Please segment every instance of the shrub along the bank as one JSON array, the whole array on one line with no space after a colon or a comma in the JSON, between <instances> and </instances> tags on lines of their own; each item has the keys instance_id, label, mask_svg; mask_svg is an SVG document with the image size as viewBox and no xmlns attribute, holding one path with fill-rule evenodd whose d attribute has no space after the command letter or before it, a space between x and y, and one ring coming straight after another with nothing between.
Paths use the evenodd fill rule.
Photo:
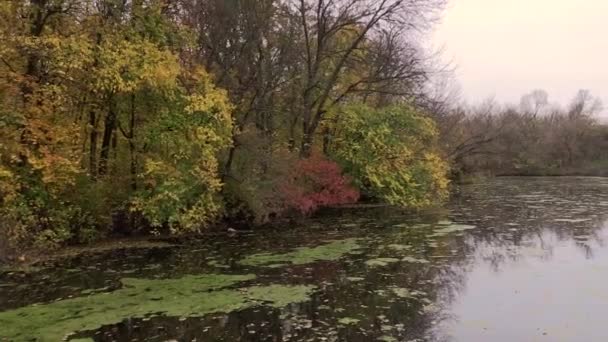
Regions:
<instances>
[{"instance_id":1,"label":"shrub along the bank","mask_svg":"<svg viewBox=\"0 0 608 342\"><path fill-rule=\"evenodd\" d=\"M353 177L356 184L364 195L392 204L409 207L422 207L431 205L446 198L448 194L448 164L442 159L437 146L438 132L433 121L407 105L398 105L377 109L359 104L353 104L340 109L341 114L332 128L334 135L329 151L343 166L345 172Z\"/></svg>"},{"instance_id":2,"label":"shrub along the bank","mask_svg":"<svg viewBox=\"0 0 608 342\"><path fill-rule=\"evenodd\" d=\"M0 249L3 253L31 248L48 249L71 243L87 243L115 233L164 234L198 233L222 219L241 219L246 224L265 222L280 215L309 215L320 207L357 201L359 195L402 206L422 207L446 196L446 166L435 150L436 131L433 122L406 104L373 107L357 103L363 90L369 103L400 103L402 96L385 97L382 90L421 86L417 79L397 80L385 76L385 60L393 60L397 72L407 63L418 74L425 74L419 65L402 55L380 55L403 49L381 50L383 45L396 43L386 32L376 35L352 26L349 18L370 16L361 7L344 7L345 15L330 19L342 21L328 35L317 54L301 53L312 46L302 41L309 24L298 19L302 13L315 15L303 1L298 11L284 2L239 2L217 13L206 2L162 1L99 1L95 7L83 0L55 1L0 1L0 224ZM406 10L400 2L374 4L379 12ZM369 25L396 24L391 15L371 21ZM310 69L302 58L314 55L321 59ZM338 3L328 4L327 16L337 9ZM382 76L382 84L368 83L375 76ZM225 31L226 22L240 29Z\"/></svg>"}]
</instances>

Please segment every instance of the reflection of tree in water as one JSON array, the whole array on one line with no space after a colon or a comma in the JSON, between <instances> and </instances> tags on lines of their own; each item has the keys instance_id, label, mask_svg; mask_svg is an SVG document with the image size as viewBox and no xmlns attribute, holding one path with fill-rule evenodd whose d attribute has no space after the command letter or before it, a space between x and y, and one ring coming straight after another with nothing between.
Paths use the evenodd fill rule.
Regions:
<instances>
[{"instance_id":1,"label":"reflection of tree in water","mask_svg":"<svg viewBox=\"0 0 608 342\"><path fill-rule=\"evenodd\" d=\"M424 297L433 302L450 287L459 286L458 280L462 276L445 267L414 267L396 264L391 268L371 272L366 279L355 284L347 278L348 273L338 267L329 272L326 265L312 266L323 275L318 280L320 290L309 302L289 305L281 310L258 307L222 315L213 315L202 318L155 317L150 319L129 319L118 324L104 327L94 332L85 332L78 337L95 336L97 341L130 341L134 340L161 341L172 339L183 341L201 340L206 341L304 341L309 340L318 341L325 337L327 341L372 341L382 336L393 336L401 340L420 338L427 341L440 341L434 336L433 327L443 319L440 308L433 310L424 309L428 304L418 299L398 298L389 291L395 287L424 291ZM338 323L342 316L360 320L351 326ZM332 283L326 280L331 272L333 276Z\"/></svg>"},{"instance_id":2,"label":"reflection of tree in water","mask_svg":"<svg viewBox=\"0 0 608 342\"><path fill-rule=\"evenodd\" d=\"M201 338L239 339L243 341L318 340L323 337L329 340L368 341L384 336L390 336L402 340L417 339L427 341L449 340L445 333L436 328L442 321L449 320L449 307L464 289L467 274L480 260L490 263L497 273L504 263L516 261L523 257L550 258L557 243L576 240L578 245L588 256L592 256L591 240L603 243L598 233L606 218L601 211L601 202L608 199L608 193L600 190L596 180L552 182L523 180L500 180L490 186L476 186L466 189L449 207L449 218L453 221L474 225L478 228L463 234L453 234L430 239L431 229L416 229L411 227L416 223L435 222L445 218L447 212L439 211L421 215L387 209L382 209L344 213L332 221L332 213L322 219L323 224L312 226L309 237L301 236L287 241L281 237L285 249L305 242L315 244L316 228L325 233L332 224L336 226L335 237L347 235L362 236L368 241L364 253L340 263L332 262L294 267L269 276L269 280L277 276L292 282L315 283L320 289L308 303L293 304L281 310L256 308L226 315L203 334ZM377 268L370 268L364 264L369 258L394 256L398 253L385 249L390 244L412 246L412 250L397 257L408 255L431 262L427 264L398 262ZM411 298L401 298L395 294L395 288L420 292ZM341 317L357 320L355 324L339 324ZM364 280L356 281L347 280L353 276L360 276ZM401 225L399 229L386 228ZM331 230L325 237L332 235Z\"/></svg>"},{"instance_id":3,"label":"reflection of tree in water","mask_svg":"<svg viewBox=\"0 0 608 342\"><path fill-rule=\"evenodd\" d=\"M369 268L364 262L370 257L387 252L385 246L394 243L415 243L419 237L400 234L369 234L370 244L365 247L365 253L341 262L326 262L290 267L280 273L281 278L290 282L315 283L320 290L306 303L292 304L281 310L259 307L203 319L185 319L159 317L148 320L132 320L98 330L98 336L106 336L102 340L128 341L134 338L151 340L151 332L161 340L171 338L182 340L230 340L251 341L318 340L363 341L375 340L383 336L390 336L403 340L420 339L430 341L440 341L432 329L445 318L441 305L448 304L454 298L464 282L465 273L462 268L448 266L458 263L457 257L433 259L437 256L446 256L445 252L458 247L450 242L437 250L423 248L415 253L432 261L432 265L421 265L401 262L378 268ZM399 289L406 289L416 294L409 298L401 298L394 293ZM354 324L340 324L341 317L359 320ZM362 276L361 280L352 280L357 276ZM277 275L267 274L271 279Z\"/></svg>"},{"instance_id":4,"label":"reflection of tree in water","mask_svg":"<svg viewBox=\"0 0 608 342\"><path fill-rule=\"evenodd\" d=\"M608 206L608 181L598 179L564 178L559 180L535 179L502 179L487 185L478 185L467 188L451 206L452 212L461 213L460 219L466 222L473 222L480 228L470 232L464 243L469 254L476 254L481 259L489 262L497 272L503 262L514 262L523 257L551 258L556 244L574 241L584 254L589 258L593 257L592 243L601 247L605 244L600 232L605 228L608 216L604 211Z\"/></svg>"},{"instance_id":5,"label":"reflection of tree in water","mask_svg":"<svg viewBox=\"0 0 608 342\"><path fill-rule=\"evenodd\" d=\"M415 213L389 208L360 209L344 211L330 211L297 227L198 241L176 248L105 254L70 260L66 267L81 270L73 275L66 271L43 271L27 276L27 283L52 285L49 292L39 285L33 293L43 293L25 298L27 290L11 290L14 297L22 296L25 303L29 300L52 300L88 288L101 288L110 284L109 292L117 286L121 277L178 277L184 274L215 272L241 274L255 272L258 277L254 282L262 284L314 284L318 289L309 301L277 309L260 306L236 312L194 318L162 317L131 319L80 336L94 336L98 341L167 340L281 341L285 340L304 341L308 340L373 341L385 335L399 340L440 341L451 339L438 326L455 318L449 316L450 307L463 293L469 272L480 263L487 263L498 273L504 265L526 258L551 259L556 248L563 243L573 243L589 258L593 258L595 246L604 246L602 231L607 226L608 180L567 178L558 180L532 179L500 179L488 184L468 186L443 210ZM248 268L237 263L243 256L264 251L283 253L299 246L316 246L328 240L359 237L363 246L360 254L351 255L338 261L327 261L276 268ZM439 221L448 221L477 226L467 231L436 235ZM389 257L401 259L381 267L371 267L365 263L371 259ZM71 284L76 290L57 290Z\"/></svg>"}]
</instances>

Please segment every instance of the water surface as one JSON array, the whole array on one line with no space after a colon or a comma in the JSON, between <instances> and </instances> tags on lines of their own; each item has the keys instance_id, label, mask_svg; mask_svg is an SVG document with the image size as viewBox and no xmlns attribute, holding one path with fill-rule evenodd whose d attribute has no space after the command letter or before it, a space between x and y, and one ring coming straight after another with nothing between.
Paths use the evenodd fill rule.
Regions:
<instances>
[{"instance_id":1,"label":"water surface","mask_svg":"<svg viewBox=\"0 0 608 342\"><path fill-rule=\"evenodd\" d=\"M6 272L0 276L0 340L21 341L37 338L41 341L71 340L86 341L403 341L608 341L605 313L608 303L608 178L503 178L465 187L444 208L415 213L389 208L330 211L293 227L233 235L218 235L202 240L182 242L172 246L91 254L42 265L27 272Z\"/></svg>"}]
</instances>

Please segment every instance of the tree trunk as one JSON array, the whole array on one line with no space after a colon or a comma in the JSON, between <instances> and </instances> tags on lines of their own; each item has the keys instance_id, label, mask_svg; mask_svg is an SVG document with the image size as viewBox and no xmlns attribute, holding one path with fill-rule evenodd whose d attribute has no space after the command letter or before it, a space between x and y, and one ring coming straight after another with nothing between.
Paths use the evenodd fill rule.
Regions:
<instances>
[{"instance_id":1,"label":"tree trunk","mask_svg":"<svg viewBox=\"0 0 608 342\"><path fill-rule=\"evenodd\" d=\"M96 180L98 175L98 163L97 156L98 138L99 134L98 129L98 117L96 116L95 109L90 109L89 116L89 124L91 130L89 140L90 138L89 163L89 171L93 180ZM96 47L102 42L102 37L100 33L96 33ZM95 56L93 67L94 68L98 67L99 61L97 56Z\"/></svg>"},{"instance_id":2,"label":"tree trunk","mask_svg":"<svg viewBox=\"0 0 608 342\"><path fill-rule=\"evenodd\" d=\"M21 87L22 94L26 103L27 100L27 96L33 93L33 89L31 83L37 82L40 75L40 57L36 52L32 52L27 57L26 70L25 74L26 78ZM47 2L46 0L32 0L32 10L30 14L30 34L34 37L40 37L44 29L48 16L43 12Z\"/></svg>"},{"instance_id":3,"label":"tree trunk","mask_svg":"<svg viewBox=\"0 0 608 342\"><path fill-rule=\"evenodd\" d=\"M307 158L311 156L312 146L314 130L312 128L312 117L313 109L311 105L309 105L310 101L306 93L303 99L303 104L304 112L302 116L302 138L300 150L300 158Z\"/></svg>"},{"instance_id":4,"label":"tree trunk","mask_svg":"<svg viewBox=\"0 0 608 342\"><path fill-rule=\"evenodd\" d=\"M129 140L130 162L130 176L131 190L135 192L136 190L137 192L137 164L135 146L133 142Z\"/></svg>"},{"instance_id":5,"label":"tree trunk","mask_svg":"<svg viewBox=\"0 0 608 342\"><path fill-rule=\"evenodd\" d=\"M329 128L327 126L324 130L323 135L323 153L326 157L329 153L329 151L331 140L331 133Z\"/></svg>"},{"instance_id":6,"label":"tree trunk","mask_svg":"<svg viewBox=\"0 0 608 342\"><path fill-rule=\"evenodd\" d=\"M135 95L132 95L131 100L131 115L129 125L129 135L128 139L129 143L130 163L130 168L131 188L133 191L137 191L137 157L135 147L135 112Z\"/></svg>"},{"instance_id":7,"label":"tree trunk","mask_svg":"<svg viewBox=\"0 0 608 342\"><path fill-rule=\"evenodd\" d=\"M97 179L97 154L98 134L96 124L96 115L92 109L89 114L89 124L90 128L89 139L89 171L93 180Z\"/></svg>"},{"instance_id":8,"label":"tree trunk","mask_svg":"<svg viewBox=\"0 0 608 342\"><path fill-rule=\"evenodd\" d=\"M311 156L312 151L313 135L314 133L305 132L303 137L302 138L301 148L300 153L300 157L303 158L307 158Z\"/></svg>"},{"instance_id":9,"label":"tree trunk","mask_svg":"<svg viewBox=\"0 0 608 342\"><path fill-rule=\"evenodd\" d=\"M228 152L228 156L226 161L222 175L222 181L226 181L224 180L229 176L230 176L232 164L233 164L234 158L236 151L236 141L234 137L233 138L233 143Z\"/></svg>"},{"instance_id":10,"label":"tree trunk","mask_svg":"<svg viewBox=\"0 0 608 342\"><path fill-rule=\"evenodd\" d=\"M112 138L116 125L116 114L113 107L112 103L110 103L110 109L105 119L104 129L100 153L99 166L98 172L99 176L104 176L106 173L107 175L109 154L110 153Z\"/></svg>"}]
</instances>

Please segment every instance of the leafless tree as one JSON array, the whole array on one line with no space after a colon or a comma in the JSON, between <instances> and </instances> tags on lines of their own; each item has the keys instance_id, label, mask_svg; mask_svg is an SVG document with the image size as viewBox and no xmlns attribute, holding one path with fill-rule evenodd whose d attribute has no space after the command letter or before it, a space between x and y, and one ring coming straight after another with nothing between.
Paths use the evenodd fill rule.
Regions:
<instances>
[{"instance_id":1,"label":"leafless tree","mask_svg":"<svg viewBox=\"0 0 608 342\"><path fill-rule=\"evenodd\" d=\"M549 104L549 97L547 92L541 89L537 89L528 94L522 96L520 103L520 107L521 111L527 115L531 116L535 119Z\"/></svg>"},{"instance_id":2,"label":"leafless tree","mask_svg":"<svg viewBox=\"0 0 608 342\"><path fill-rule=\"evenodd\" d=\"M302 125L302 140L301 149L302 155L309 155L315 133L328 109L350 94L358 92L387 92L399 95L404 95L403 89L389 88L382 85L383 81L394 80L398 83L421 77L421 73L415 69L415 57L402 45L398 44L398 39L408 32L424 29L433 20L434 16L443 4L443 0L381 0L377 1L355 0L291 0L291 7L299 14L304 46L303 58L304 74L300 91L301 111L298 115ZM365 66L360 63L361 58L380 46L388 50L371 54L378 60L387 61L384 65L377 64L371 73L364 72ZM385 52L392 52L389 57Z\"/></svg>"},{"instance_id":3,"label":"leafless tree","mask_svg":"<svg viewBox=\"0 0 608 342\"><path fill-rule=\"evenodd\" d=\"M495 106L484 106L488 111L477 111L465 108L447 117L453 119L448 125L451 129L442 131L442 141L448 154L452 158L455 169L461 168L480 171L488 171L500 174L526 174L535 175L558 174L583 174L606 175L605 162L608 158L608 127L599 123L597 115L602 109L601 102L588 91L584 90L578 92L570 104L565 108L548 105L548 97L545 91L535 91L524 96L519 106L512 106L502 110Z\"/></svg>"}]
</instances>

